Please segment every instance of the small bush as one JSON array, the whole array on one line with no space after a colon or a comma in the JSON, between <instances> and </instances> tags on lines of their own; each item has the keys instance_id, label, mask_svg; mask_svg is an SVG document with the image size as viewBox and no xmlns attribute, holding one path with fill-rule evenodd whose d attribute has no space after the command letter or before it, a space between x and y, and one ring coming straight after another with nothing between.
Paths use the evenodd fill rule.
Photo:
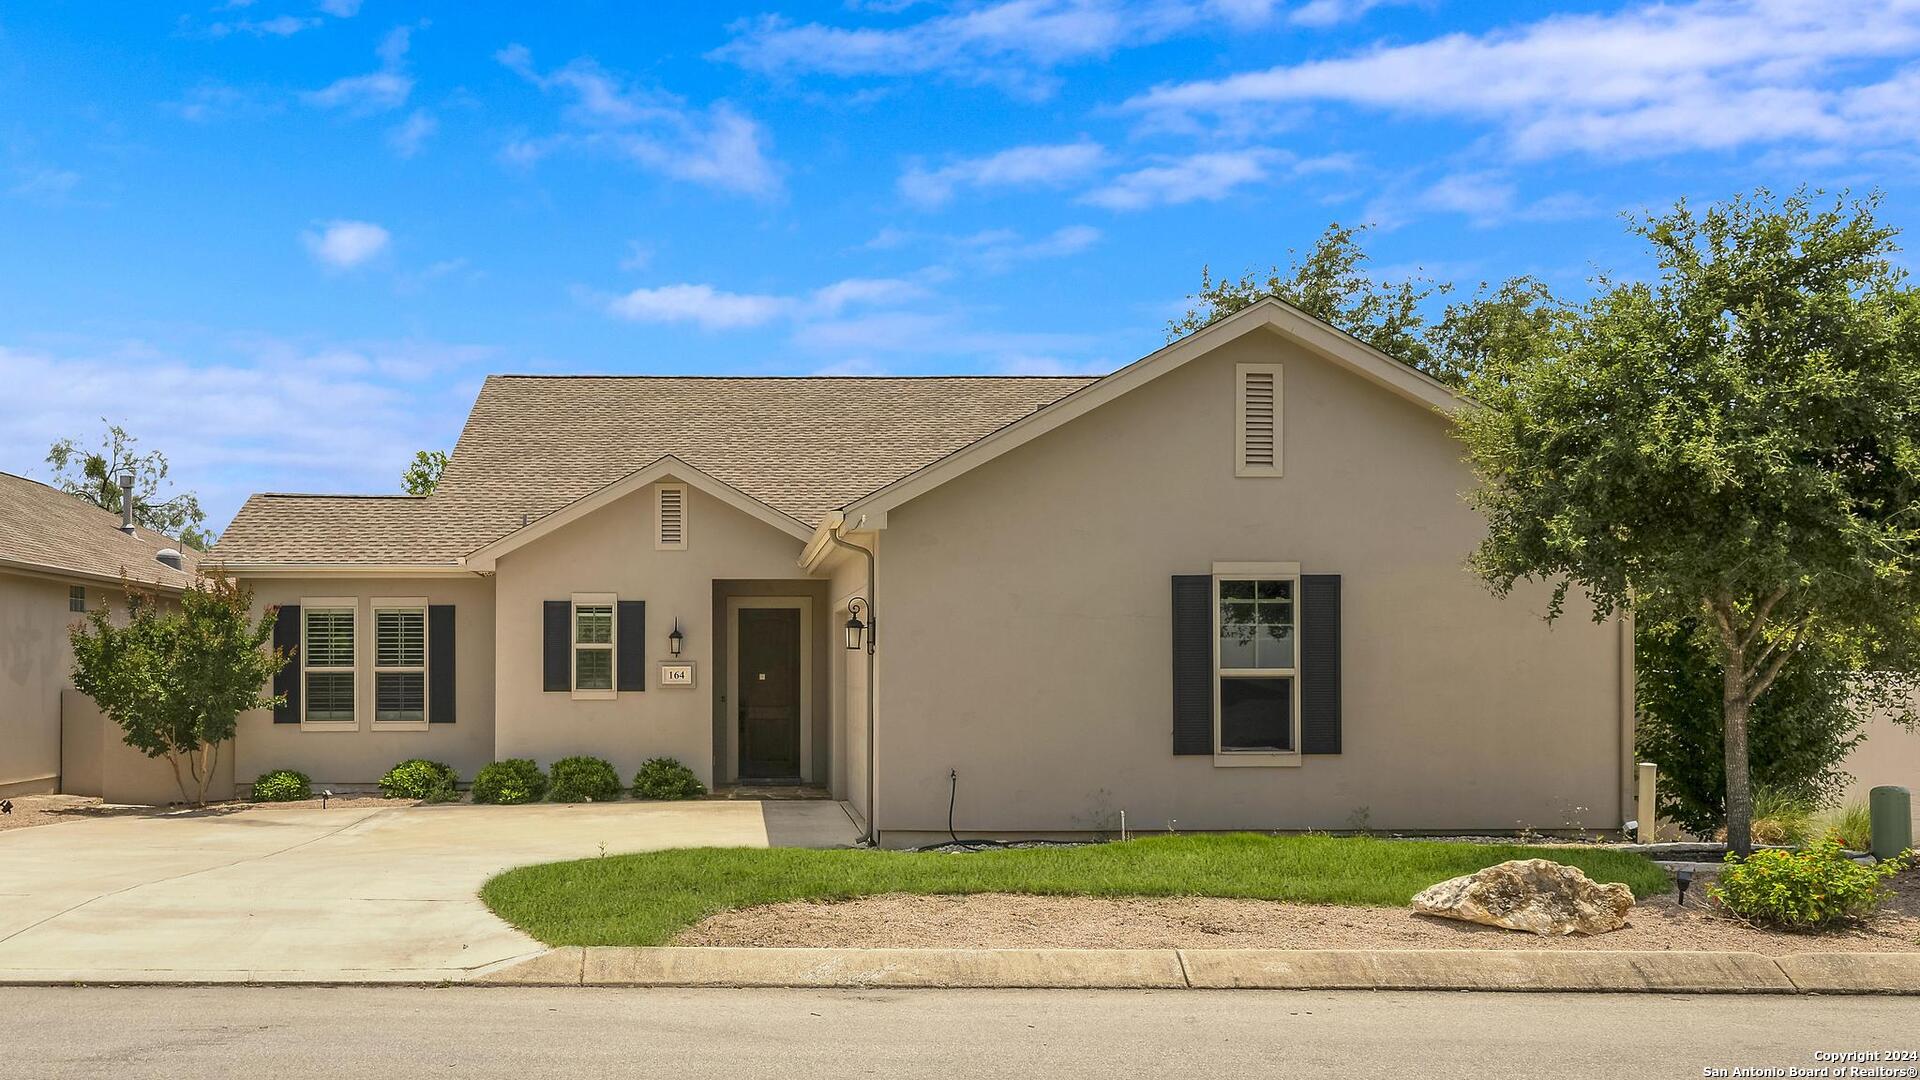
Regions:
<instances>
[{"instance_id":1,"label":"small bush","mask_svg":"<svg viewBox=\"0 0 1920 1080\"><path fill-rule=\"evenodd\" d=\"M548 785L547 777L532 760L522 758L497 761L484 766L476 776L471 789L474 802L508 805L537 802L545 795Z\"/></svg>"},{"instance_id":2,"label":"small bush","mask_svg":"<svg viewBox=\"0 0 1920 1080\"><path fill-rule=\"evenodd\" d=\"M599 802L617 799L622 791L618 775L612 764L603 759L589 756L577 756L556 760L549 770L550 782L547 799L556 802Z\"/></svg>"},{"instance_id":3,"label":"small bush","mask_svg":"<svg viewBox=\"0 0 1920 1080\"><path fill-rule=\"evenodd\" d=\"M403 761L391 768L378 782L385 797L440 802L457 800L458 775L450 766L443 763L416 758Z\"/></svg>"},{"instance_id":4,"label":"small bush","mask_svg":"<svg viewBox=\"0 0 1920 1080\"><path fill-rule=\"evenodd\" d=\"M1870 848L1871 832L1871 819L1869 805L1863 802L1856 802L1830 812L1821 819L1819 832L1838 841L1843 847L1858 851L1865 851Z\"/></svg>"},{"instance_id":5,"label":"small bush","mask_svg":"<svg viewBox=\"0 0 1920 1080\"><path fill-rule=\"evenodd\" d=\"M312 797L310 777L300 772L285 769L272 771L257 777L252 786L252 800L258 802L285 802L306 800Z\"/></svg>"},{"instance_id":6,"label":"small bush","mask_svg":"<svg viewBox=\"0 0 1920 1080\"><path fill-rule=\"evenodd\" d=\"M676 800L700 798L707 791L690 769L673 758L659 757L644 762L634 780L633 797L641 799Z\"/></svg>"},{"instance_id":7,"label":"small bush","mask_svg":"<svg viewBox=\"0 0 1920 1080\"><path fill-rule=\"evenodd\" d=\"M1909 864L1906 855L1872 867L1846 859L1838 842L1826 837L1807 844L1801 851L1762 850L1743 861L1730 854L1719 882L1709 886L1709 894L1732 913L1756 925L1809 931L1859 921L1873 914L1889 895L1885 880Z\"/></svg>"},{"instance_id":8,"label":"small bush","mask_svg":"<svg viewBox=\"0 0 1920 1080\"><path fill-rule=\"evenodd\" d=\"M1805 843L1814 833L1813 823L1815 809L1807 800L1766 788L1759 788L1754 795L1750 837L1756 844L1797 846Z\"/></svg>"}]
</instances>

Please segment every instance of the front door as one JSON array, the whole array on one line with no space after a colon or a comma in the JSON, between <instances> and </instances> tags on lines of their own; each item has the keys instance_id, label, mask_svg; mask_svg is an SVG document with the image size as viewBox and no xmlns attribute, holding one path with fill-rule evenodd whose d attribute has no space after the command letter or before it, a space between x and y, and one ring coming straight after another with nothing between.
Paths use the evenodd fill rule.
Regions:
<instances>
[{"instance_id":1,"label":"front door","mask_svg":"<svg viewBox=\"0 0 1920 1080\"><path fill-rule=\"evenodd\" d=\"M739 727L739 776L743 781L762 780L798 781L801 777L802 627L801 610L793 607L741 607L737 612L737 715Z\"/></svg>"}]
</instances>

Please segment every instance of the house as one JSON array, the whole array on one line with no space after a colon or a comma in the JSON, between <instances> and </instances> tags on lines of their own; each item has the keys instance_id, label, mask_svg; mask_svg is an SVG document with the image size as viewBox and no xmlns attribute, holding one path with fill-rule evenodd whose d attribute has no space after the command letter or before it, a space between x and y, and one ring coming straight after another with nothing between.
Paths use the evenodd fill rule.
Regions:
<instances>
[{"instance_id":1,"label":"house","mask_svg":"<svg viewBox=\"0 0 1920 1080\"><path fill-rule=\"evenodd\" d=\"M63 785L63 694L72 695L69 627L102 606L125 610L124 586L175 596L192 581L199 553L74 496L23 477L0 472L0 796L71 790Z\"/></svg>"},{"instance_id":2,"label":"house","mask_svg":"<svg viewBox=\"0 0 1920 1080\"><path fill-rule=\"evenodd\" d=\"M697 378L494 376L485 382L437 491L429 497L258 494L244 505L214 555L280 611L280 641L300 654L280 678L288 706L241 718L236 777L289 766L336 785L367 783L407 756L446 760L467 776L493 758L601 755L630 776L647 757L673 756L712 784L798 782L827 788L893 844L962 833L1052 834L1155 830L1380 828L1442 830L1617 828L1631 815L1632 649L1626 625L1570 618L1547 624L1545 590L1495 599L1463 565L1485 526L1460 495L1474 483L1448 425L1462 401L1442 385L1276 300L1245 309L1103 378Z\"/></svg>"}]
</instances>

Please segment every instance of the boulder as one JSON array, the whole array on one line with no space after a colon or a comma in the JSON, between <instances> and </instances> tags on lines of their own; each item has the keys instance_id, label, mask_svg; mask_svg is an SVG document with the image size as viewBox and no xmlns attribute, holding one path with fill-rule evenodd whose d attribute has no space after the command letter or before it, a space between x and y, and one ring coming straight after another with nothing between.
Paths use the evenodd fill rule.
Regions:
<instances>
[{"instance_id":1,"label":"boulder","mask_svg":"<svg viewBox=\"0 0 1920 1080\"><path fill-rule=\"evenodd\" d=\"M1619 883L1597 884L1577 868L1544 859L1510 860L1471 874L1440 882L1419 893L1411 902L1414 912L1544 935L1597 934L1622 928L1634 901L1630 887Z\"/></svg>"}]
</instances>

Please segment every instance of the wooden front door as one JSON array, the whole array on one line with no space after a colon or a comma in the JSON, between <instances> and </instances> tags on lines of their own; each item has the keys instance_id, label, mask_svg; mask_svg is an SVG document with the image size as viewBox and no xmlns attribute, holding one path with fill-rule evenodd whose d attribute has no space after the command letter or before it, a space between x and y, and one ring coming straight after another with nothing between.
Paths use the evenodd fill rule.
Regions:
<instances>
[{"instance_id":1,"label":"wooden front door","mask_svg":"<svg viewBox=\"0 0 1920 1080\"><path fill-rule=\"evenodd\" d=\"M801 610L789 607L743 607L737 611L737 715L739 727L739 776L743 780L799 780L801 776L801 679L802 629Z\"/></svg>"}]
</instances>

